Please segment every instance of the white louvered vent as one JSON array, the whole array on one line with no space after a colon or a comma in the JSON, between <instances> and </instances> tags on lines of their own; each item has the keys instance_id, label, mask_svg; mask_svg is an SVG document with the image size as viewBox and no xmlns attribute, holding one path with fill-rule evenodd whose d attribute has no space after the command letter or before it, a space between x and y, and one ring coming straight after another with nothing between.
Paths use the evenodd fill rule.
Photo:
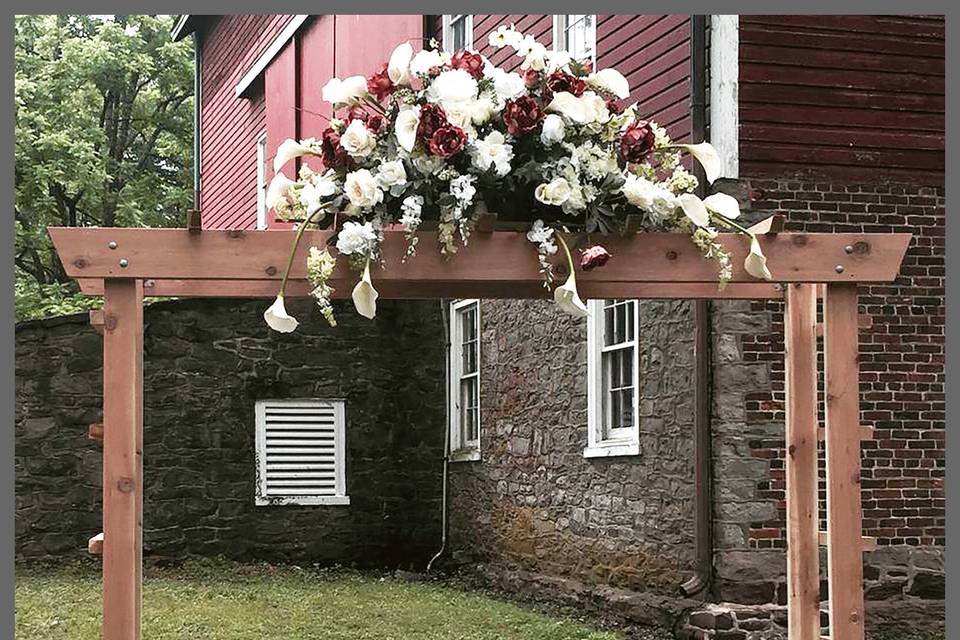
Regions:
<instances>
[{"instance_id":1,"label":"white louvered vent","mask_svg":"<svg viewBox=\"0 0 960 640\"><path fill-rule=\"evenodd\" d=\"M263 400L256 403L257 505L298 504L302 505L337 504L350 504L345 488L344 441L345 427L343 400L300 399L296 400Z\"/></svg>"}]
</instances>

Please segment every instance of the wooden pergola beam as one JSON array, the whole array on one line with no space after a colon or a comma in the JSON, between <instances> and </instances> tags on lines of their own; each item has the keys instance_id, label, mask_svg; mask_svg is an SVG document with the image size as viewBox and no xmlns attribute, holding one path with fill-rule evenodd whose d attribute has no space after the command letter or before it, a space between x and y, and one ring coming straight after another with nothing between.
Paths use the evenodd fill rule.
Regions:
<instances>
[{"instance_id":1,"label":"wooden pergola beam","mask_svg":"<svg viewBox=\"0 0 960 640\"><path fill-rule=\"evenodd\" d=\"M68 275L76 279L131 278L162 280L192 279L233 281L280 280L293 239L293 231L207 231L196 235L180 229L52 228L48 229ZM542 283L535 247L519 232L476 233L455 256L447 258L432 249L437 243L436 232L421 232L419 255L404 261L407 244L404 232L387 230L381 247L387 269L372 269L374 283L437 284L436 297L446 297L442 283L465 282L503 287L501 297L516 297L516 287ZM784 233L760 239L776 282L889 282L895 278L910 239L910 234L808 234ZM614 258L602 268L576 274L583 286L590 282L665 284L697 283L717 287L716 264L702 257L687 235L674 233L645 233L628 236L608 235L602 241ZM746 237L722 233L719 240L732 255L733 283L758 283L742 266L750 247ZM306 257L310 246L325 247L331 237L330 231L313 231L305 233L290 275L297 280L306 280ZM350 270L346 260L339 260L331 283L355 283L358 275ZM565 268L558 254L555 259L561 270Z\"/></svg>"}]
</instances>

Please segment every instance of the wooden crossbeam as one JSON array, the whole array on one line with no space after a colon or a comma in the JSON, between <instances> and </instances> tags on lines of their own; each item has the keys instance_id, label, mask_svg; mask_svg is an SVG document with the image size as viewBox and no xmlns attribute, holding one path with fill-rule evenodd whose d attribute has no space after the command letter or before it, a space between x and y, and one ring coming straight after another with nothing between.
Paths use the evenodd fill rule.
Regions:
<instances>
[{"instance_id":1,"label":"wooden crossbeam","mask_svg":"<svg viewBox=\"0 0 960 640\"><path fill-rule=\"evenodd\" d=\"M874 439L874 429L872 426L864 425L860 425L858 433L861 441L868 441ZM818 441L826 441L826 430L822 427L818 427L817 434Z\"/></svg>"},{"instance_id":2,"label":"wooden crossbeam","mask_svg":"<svg viewBox=\"0 0 960 640\"><path fill-rule=\"evenodd\" d=\"M103 551L104 533L101 532L88 540L88 553L92 555L102 555Z\"/></svg>"},{"instance_id":3,"label":"wooden crossbeam","mask_svg":"<svg viewBox=\"0 0 960 640\"><path fill-rule=\"evenodd\" d=\"M70 278L112 278L232 280L280 280L294 235L293 231L206 231L198 235L175 229L49 228L49 232ZM536 251L523 232L500 232L477 234L451 259L426 248L437 245L436 232L421 232L418 256L403 262L408 243L402 231L386 231L382 251L387 270L374 269L374 282L408 285L412 283L436 284L434 297L445 297L445 283L458 282L484 283L502 288L501 297L508 297L518 286L541 283ZM784 233L760 238L776 282L886 282L894 280L911 234L808 234ZM602 242L615 258L601 269L578 273L578 282L700 284L716 287L716 264L702 257L687 235L672 233L646 233L629 236L605 235ZM750 245L744 236L722 233L719 240L732 255L732 283L758 283L742 266ZM306 257L310 246L326 246L331 231L312 231L305 234L291 271L293 279L306 280ZM333 286L356 283L356 274L350 271L346 260L340 260L332 278ZM860 248L846 253L846 246Z\"/></svg>"},{"instance_id":4,"label":"wooden crossbeam","mask_svg":"<svg viewBox=\"0 0 960 640\"><path fill-rule=\"evenodd\" d=\"M871 329L873 325L873 319L871 315L863 314L859 314L857 320L857 327L861 330ZM823 323L818 323L816 327L816 334L818 338L823 338L824 328Z\"/></svg>"},{"instance_id":5,"label":"wooden crossbeam","mask_svg":"<svg viewBox=\"0 0 960 640\"><path fill-rule=\"evenodd\" d=\"M861 551L872 551L878 549L877 538L870 536L862 536L861 539L862 542L861 547ZM819 546L828 546L828 534L825 530L818 532L818 542Z\"/></svg>"}]
</instances>

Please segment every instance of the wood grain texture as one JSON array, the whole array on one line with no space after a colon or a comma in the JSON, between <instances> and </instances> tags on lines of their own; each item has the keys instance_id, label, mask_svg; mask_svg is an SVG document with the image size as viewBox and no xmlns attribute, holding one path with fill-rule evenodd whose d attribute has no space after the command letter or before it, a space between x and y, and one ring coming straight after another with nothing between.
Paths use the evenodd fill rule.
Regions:
<instances>
[{"instance_id":1,"label":"wood grain texture","mask_svg":"<svg viewBox=\"0 0 960 640\"><path fill-rule=\"evenodd\" d=\"M831 639L864 640L861 496L860 491L859 376L858 357L857 286L853 284L827 284L824 300L824 344L826 415L827 545Z\"/></svg>"},{"instance_id":2,"label":"wood grain texture","mask_svg":"<svg viewBox=\"0 0 960 640\"><path fill-rule=\"evenodd\" d=\"M817 298L816 286L808 284L792 284L787 287L785 322L786 444L787 575L788 636L796 640L818 640L820 634L819 593L818 511L817 378L816 317Z\"/></svg>"},{"instance_id":3,"label":"wood grain texture","mask_svg":"<svg viewBox=\"0 0 960 640\"><path fill-rule=\"evenodd\" d=\"M143 376L143 286L138 280L106 280L104 306L103 493L103 640L139 640L142 578L142 504Z\"/></svg>"},{"instance_id":4,"label":"wood grain texture","mask_svg":"<svg viewBox=\"0 0 960 640\"><path fill-rule=\"evenodd\" d=\"M69 277L78 278L119 278L280 280L294 235L291 231L212 231L197 235L174 229L55 228L48 229ZM420 254L402 263L407 244L402 231L388 231L381 248L388 269L373 269L374 282L441 282L464 281L499 283L507 287L541 282L536 252L523 233L505 232L473 235L469 245L449 260L431 248L438 245L435 232L420 232ZM759 239L776 282L890 282L896 277L911 234L807 234L785 233ZM610 234L603 242L614 258L602 268L577 274L578 282L661 283L716 283L715 263L704 259L686 234L646 233L627 237ZM749 247L746 237L725 233L720 240L732 255L734 283L758 283L742 266ZM290 272L294 279L305 279L305 260L310 246L325 246L331 234L327 231L306 232ZM332 278L334 288L357 280L344 260L340 260ZM117 250L108 249L109 241L117 241ZM120 259L127 259L128 267L120 267ZM844 268L838 274L836 264Z\"/></svg>"}]
</instances>

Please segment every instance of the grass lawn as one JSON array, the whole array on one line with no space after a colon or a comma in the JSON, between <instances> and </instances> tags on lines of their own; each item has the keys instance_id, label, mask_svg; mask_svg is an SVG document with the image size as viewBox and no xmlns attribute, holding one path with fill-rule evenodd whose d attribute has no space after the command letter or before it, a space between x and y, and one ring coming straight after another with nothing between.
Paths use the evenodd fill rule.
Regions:
<instances>
[{"instance_id":1,"label":"grass lawn","mask_svg":"<svg viewBox=\"0 0 960 640\"><path fill-rule=\"evenodd\" d=\"M488 596L437 583L410 582L388 576L380 577L343 570L304 570L286 567L248 566L206 561L171 569L150 569L145 573L143 601L143 638L155 640L365 639L510 640L620 640L621 634L599 631L579 619L550 617ZM16 627L18 640L86 640L99 637L101 595L99 570L86 564L53 569L18 567L16 582Z\"/></svg>"}]
</instances>

